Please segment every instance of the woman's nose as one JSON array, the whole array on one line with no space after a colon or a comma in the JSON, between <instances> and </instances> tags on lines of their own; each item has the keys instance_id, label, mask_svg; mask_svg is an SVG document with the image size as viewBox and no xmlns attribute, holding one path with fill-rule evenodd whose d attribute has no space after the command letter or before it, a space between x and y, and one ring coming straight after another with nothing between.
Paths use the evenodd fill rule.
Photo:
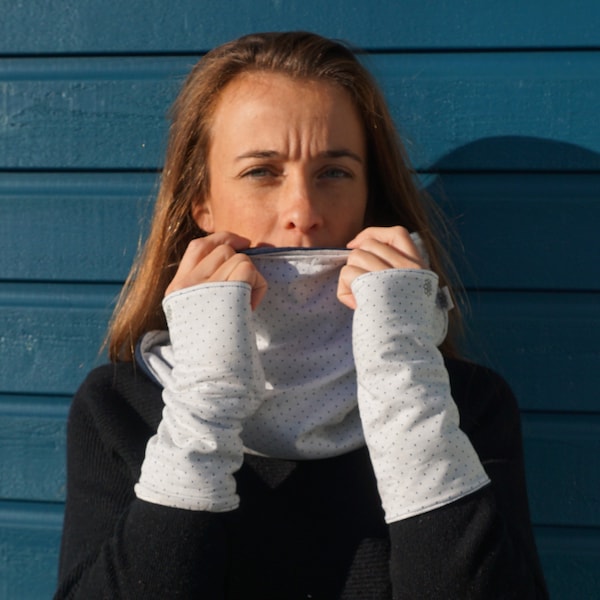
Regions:
<instances>
[{"instance_id":1,"label":"woman's nose","mask_svg":"<svg viewBox=\"0 0 600 600\"><path fill-rule=\"evenodd\" d=\"M285 229L290 230L297 230L303 233L310 233L320 229L323 224L323 216L317 198L317 194L309 178L304 176L298 176L291 179L284 193L283 204L284 202L283 221Z\"/></svg>"}]
</instances>

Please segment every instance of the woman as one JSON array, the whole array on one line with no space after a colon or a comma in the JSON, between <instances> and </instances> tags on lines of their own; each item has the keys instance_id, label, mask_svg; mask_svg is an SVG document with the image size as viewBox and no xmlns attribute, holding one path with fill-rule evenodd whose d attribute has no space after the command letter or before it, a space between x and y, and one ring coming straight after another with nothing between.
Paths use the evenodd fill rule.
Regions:
<instances>
[{"instance_id":1,"label":"woman","mask_svg":"<svg viewBox=\"0 0 600 600\"><path fill-rule=\"evenodd\" d=\"M342 45L306 32L250 35L213 50L192 70L175 104L168 151L149 240L126 285L108 336L112 365L92 371L76 395L69 418L68 489L57 597L90 598L542 598L546 596L528 516L517 407L505 383L491 372L456 359L446 334L451 301L437 243L381 93L353 54Z\"/></svg>"}]
</instances>

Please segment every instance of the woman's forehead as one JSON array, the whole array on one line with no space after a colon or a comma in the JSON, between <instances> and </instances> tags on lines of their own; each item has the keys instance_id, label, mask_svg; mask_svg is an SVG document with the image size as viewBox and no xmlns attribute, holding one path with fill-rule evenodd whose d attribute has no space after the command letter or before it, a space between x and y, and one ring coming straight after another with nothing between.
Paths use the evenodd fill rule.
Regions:
<instances>
[{"instance_id":1,"label":"woman's forehead","mask_svg":"<svg viewBox=\"0 0 600 600\"><path fill-rule=\"evenodd\" d=\"M240 76L229 83L222 92L212 116L211 130L213 141L220 135L233 136L239 143L252 141L261 150L270 149L261 145L260 140L268 140L290 136L321 137L324 144L329 144L331 139L335 140L334 144L343 147L350 145L359 148L364 147L364 136L360 116L348 92L340 86L324 81L298 79L277 73L252 72ZM328 147L320 150L333 150Z\"/></svg>"}]
</instances>

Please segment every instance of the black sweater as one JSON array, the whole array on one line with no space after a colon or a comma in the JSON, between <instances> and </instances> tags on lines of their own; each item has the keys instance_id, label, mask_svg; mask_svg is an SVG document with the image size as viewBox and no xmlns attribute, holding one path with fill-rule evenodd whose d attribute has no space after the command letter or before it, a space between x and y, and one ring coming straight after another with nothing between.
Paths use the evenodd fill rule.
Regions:
<instances>
[{"instance_id":1,"label":"black sweater","mask_svg":"<svg viewBox=\"0 0 600 600\"><path fill-rule=\"evenodd\" d=\"M386 525L366 447L337 458L308 461L287 461L248 456L236 476L241 507L229 513L212 513L171 508L138 500L134 493L148 439L156 432L163 406L160 389L131 363L103 366L90 373L74 398L68 423L67 500L56 598L157 599L173 598L290 600L299 599L448 599L547 598L533 538L525 485L519 415L515 399L504 381L487 369L453 359L446 362L463 429L469 437L492 482L482 490L430 512Z\"/></svg>"}]
</instances>

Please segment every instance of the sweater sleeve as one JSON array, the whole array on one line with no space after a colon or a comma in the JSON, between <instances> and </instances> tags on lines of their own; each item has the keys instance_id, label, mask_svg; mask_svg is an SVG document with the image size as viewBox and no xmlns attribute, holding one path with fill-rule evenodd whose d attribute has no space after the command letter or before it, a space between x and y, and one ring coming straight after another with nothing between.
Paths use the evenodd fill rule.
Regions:
<instances>
[{"instance_id":1,"label":"sweater sleeve","mask_svg":"<svg viewBox=\"0 0 600 600\"><path fill-rule=\"evenodd\" d=\"M461 427L468 435L491 481L491 485L450 504L413 517L392 523L389 527L391 542L391 576L395 598L410 599L430 598L435 600L451 598L481 600L547 600L548 594L533 535L527 496L519 412L516 400L507 384L493 372L470 363L448 360L447 364L452 375L453 390L461 415Z\"/></svg>"},{"instance_id":2,"label":"sweater sleeve","mask_svg":"<svg viewBox=\"0 0 600 600\"><path fill-rule=\"evenodd\" d=\"M389 529L391 542L390 570L394 599L525 599L548 598L531 533L525 485L517 403L507 404L507 395L498 398L488 376L471 390L464 383L452 386L458 400L473 404L460 412L451 394L447 369L437 347L445 331L443 307L436 303L437 276L427 271L387 271L359 276L352 287L358 306L355 316L353 342L357 372L359 404L366 439ZM461 421L461 415L476 415L473 423Z\"/></svg>"}]
</instances>

